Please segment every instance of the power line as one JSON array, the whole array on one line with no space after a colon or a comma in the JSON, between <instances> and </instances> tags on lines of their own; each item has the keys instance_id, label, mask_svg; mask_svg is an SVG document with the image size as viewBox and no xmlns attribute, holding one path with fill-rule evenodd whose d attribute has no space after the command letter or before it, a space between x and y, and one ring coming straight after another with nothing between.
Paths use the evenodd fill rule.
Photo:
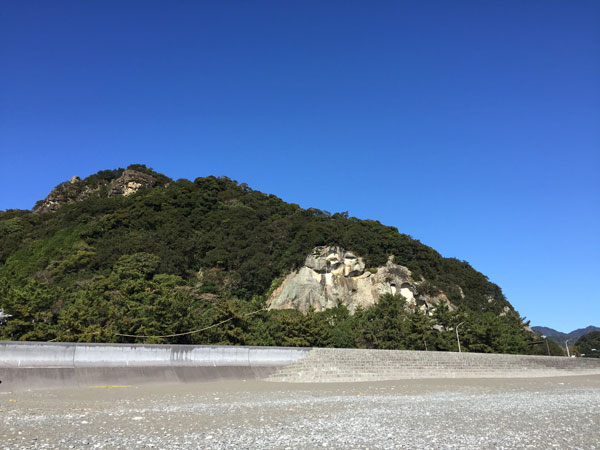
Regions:
<instances>
[{"instance_id":1,"label":"power line","mask_svg":"<svg viewBox=\"0 0 600 450\"><path fill-rule=\"evenodd\" d=\"M134 335L130 334L114 333L115 336L138 338L144 339L149 338L166 338L175 337L194 334L199 333L218 326L237 318L234 316L220 322L201 329L191 331L187 332L167 335ZM266 307L259 310L250 313L244 314L243 313L243 317L247 317L269 309Z\"/></svg>"}]
</instances>

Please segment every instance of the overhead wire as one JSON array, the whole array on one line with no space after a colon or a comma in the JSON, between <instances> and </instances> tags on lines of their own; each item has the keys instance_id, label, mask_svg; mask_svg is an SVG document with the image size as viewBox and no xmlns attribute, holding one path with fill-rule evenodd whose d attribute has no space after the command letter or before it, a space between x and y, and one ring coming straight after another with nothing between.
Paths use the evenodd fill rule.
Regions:
<instances>
[{"instance_id":1,"label":"overhead wire","mask_svg":"<svg viewBox=\"0 0 600 450\"><path fill-rule=\"evenodd\" d=\"M114 333L115 336L128 337L144 339L149 338L165 338L176 337L194 334L199 333L218 326L228 322L236 318L237 317L233 316L229 318L215 324L205 327L201 329L180 333L171 334L167 335L138 335L118 333ZM266 307L259 310L249 313L243 314L243 317L247 317L269 309Z\"/></svg>"}]
</instances>

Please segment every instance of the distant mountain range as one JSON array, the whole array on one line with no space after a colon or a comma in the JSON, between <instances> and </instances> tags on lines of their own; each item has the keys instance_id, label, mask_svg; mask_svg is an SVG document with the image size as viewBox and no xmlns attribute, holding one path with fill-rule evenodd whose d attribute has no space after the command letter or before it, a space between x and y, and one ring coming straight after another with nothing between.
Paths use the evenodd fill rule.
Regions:
<instances>
[{"instance_id":1,"label":"distant mountain range","mask_svg":"<svg viewBox=\"0 0 600 450\"><path fill-rule=\"evenodd\" d=\"M589 326L585 328L574 330L569 333L565 333L555 330L551 328L540 326L533 326L532 329L538 336L544 335L550 339L564 346L565 341L569 338L570 344L574 344L579 338L591 332L596 331L600 331L600 328L595 326Z\"/></svg>"}]
</instances>

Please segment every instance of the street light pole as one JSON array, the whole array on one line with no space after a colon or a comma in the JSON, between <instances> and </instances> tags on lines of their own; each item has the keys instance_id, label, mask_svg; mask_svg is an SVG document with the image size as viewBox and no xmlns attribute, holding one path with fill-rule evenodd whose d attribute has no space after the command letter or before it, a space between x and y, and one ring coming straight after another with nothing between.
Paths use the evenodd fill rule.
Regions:
<instances>
[{"instance_id":1,"label":"street light pole","mask_svg":"<svg viewBox=\"0 0 600 450\"><path fill-rule=\"evenodd\" d=\"M548 356L550 356L549 346L547 338L545 335L541 335L540 337L544 339L546 343Z\"/></svg>"},{"instance_id":2,"label":"street light pole","mask_svg":"<svg viewBox=\"0 0 600 450\"><path fill-rule=\"evenodd\" d=\"M567 339L565 342L565 344L567 352L567 355L570 359L570 351L568 345L568 341L571 339Z\"/></svg>"},{"instance_id":3,"label":"street light pole","mask_svg":"<svg viewBox=\"0 0 600 450\"><path fill-rule=\"evenodd\" d=\"M455 329L456 333L457 340L458 346L458 351L461 352L460 340L459 337L458 330L459 326L463 324L465 322L462 322L458 324Z\"/></svg>"}]
</instances>

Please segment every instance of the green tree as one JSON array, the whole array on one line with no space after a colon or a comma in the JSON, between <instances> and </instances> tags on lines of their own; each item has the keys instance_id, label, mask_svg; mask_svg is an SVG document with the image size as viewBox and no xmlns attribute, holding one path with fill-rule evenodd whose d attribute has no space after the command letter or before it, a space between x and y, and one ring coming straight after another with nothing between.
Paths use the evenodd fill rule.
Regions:
<instances>
[{"instance_id":1,"label":"green tree","mask_svg":"<svg viewBox=\"0 0 600 450\"><path fill-rule=\"evenodd\" d=\"M130 255L125 255L119 258L114 267L114 271L122 278L141 278L143 277L147 278L154 274L160 263L160 258L156 255L144 252L141 252Z\"/></svg>"},{"instance_id":2,"label":"green tree","mask_svg":"<svg viewBox=\"0 0 600 450\"><path fill-rule=\"evenodd\" d=\"M580 354L585 355L585 357L596 358L600 358L600 331L594 331L586 334L577 340L576 345L578 350Z\"/></svg>"},{"instance_id":3,"label":"green tree","mask_svg":"<svg viewBox=\"0 0 600 450\"><path fill-rule=\"evenodd\" d=\"M407 317L405 309L406 300L400 295L384 294L380 298L377 304L367 309L359 311L355 314L361 314L356 319L356 329L359 346L367 348L386 349L403 349L407 348L406 336L410 333L410 322Z\"/></svg>"}]
</instances>

